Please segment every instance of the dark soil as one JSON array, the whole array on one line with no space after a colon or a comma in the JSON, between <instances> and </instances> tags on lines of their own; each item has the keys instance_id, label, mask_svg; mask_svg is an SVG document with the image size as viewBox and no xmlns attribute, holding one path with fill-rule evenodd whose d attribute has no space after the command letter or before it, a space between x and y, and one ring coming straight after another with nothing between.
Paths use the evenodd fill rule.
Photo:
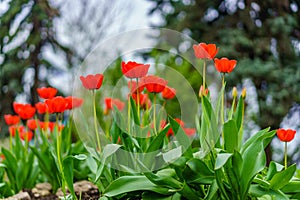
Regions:
<instances>
[{"instance_id":1,"label":"dark soil","mask_svg":"<svg viewBox=\"0 0 300 200\"><path fill-rule=\"evenodd\" d=\"M100 196L100 195L98 190L90 190L90 191L82 193L80 198L80 194L76 194L79 200L81 198L83 200L98 200ZM56 194L52 194L45 196L39 197L35 197L31 190L32 189L24 189L24 192L28 192L31 198L31 200L59 200L58 196L54 195Z\"/></svg>"}]
</instances>

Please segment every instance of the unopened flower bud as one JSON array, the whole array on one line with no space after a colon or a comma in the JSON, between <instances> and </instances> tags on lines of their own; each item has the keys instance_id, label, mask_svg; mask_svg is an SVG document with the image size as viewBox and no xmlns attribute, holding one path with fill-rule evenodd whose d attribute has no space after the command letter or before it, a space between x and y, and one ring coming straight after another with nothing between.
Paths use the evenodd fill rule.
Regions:
<instances>
[{"instance_id":1,"label":"unopened flower bud","mask_svg":"<svg viewBox=\"0 0 300 200\"><path fill-rule=\"evenodd\" d=\"M199 97L202 98L203 96L207 96L209 91L207 87L204 91L204 89L202 85L201 86L199 92Z\"/></svg>"},{"instance_id":2,"label":"unopened flower bud","mask_svg":"<svg viewBox=\"0 0 300 200\"><path fill-rule=\"evenodd\" d=\"M232 97L235 98L238 96L238 92L236 87L233 87L232 92Z\"/></svg>"},{"instance_id":3,"label":"unopened flower bud","mask_svg":"<svg viewBox=\"0 0 300 200\"><path fill-rule=\"evenodd\" d=\"M246 97L246 88L243 88L242 91L241 95L244 100Z\"/></svg>"}]
</instances>

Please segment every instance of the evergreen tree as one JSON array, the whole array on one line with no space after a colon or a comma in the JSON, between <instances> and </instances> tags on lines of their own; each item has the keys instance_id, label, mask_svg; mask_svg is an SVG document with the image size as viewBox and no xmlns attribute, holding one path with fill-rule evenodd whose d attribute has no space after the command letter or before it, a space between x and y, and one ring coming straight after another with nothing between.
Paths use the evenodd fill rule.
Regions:
<instances>
[{"instance_id":1,"label":"evergreen tree","mask_svg":"<svg viewBox=\"0 0 300 200\"><path fill-rule=\"evenodd\" d=\"M169 28L187 34L194 39L200 42L215 43L221 48L218 57L225 57L238 60L238 65L234 72L227 77L227 85L232 86L242 82L248 78L252 80L258 94L259 114L254 117L255 122L262 128L271 126L272 130L278 128L283 118L294 104L300 101L300 70L299 66L300 60L299 54L300 48L300 2L292 0L271 0L265 1L243 0L230 1L220 0L213 1L207 0L185 0L181 1L167 0L147 0L154 3L152 8L149 14L159 13L163 19L163 23L156 26Z\"/></svg>"},{"instance_id":2,"label":"evergreen tree","mask_svg":"<svg viewBox=\"0 0 300 200\"><path fill-rule=\"evenodd\" d=\"M60 44L57 39L54 28L54 21L59 15L59 10L51 5L48 0L13 0L8 2L7 9L1 16L0 21L1 26L0 33L0 52L1 56L0 91L0 116L3 116L4 114L13 112L11 106L17 94L24 93L27 101L33 104L39 100L35 89L41 86L47 86L47 69L52 68L59 67L44 55L46 49L65 55L71 53L69 49ZM46 75L42 76L41 70L46 71ZM2 119L0 127L4 124ZM26 71L27 75L23 76ZM29 79L30 80L24 80L24 78Z\"/></svg>"}]
</instances>

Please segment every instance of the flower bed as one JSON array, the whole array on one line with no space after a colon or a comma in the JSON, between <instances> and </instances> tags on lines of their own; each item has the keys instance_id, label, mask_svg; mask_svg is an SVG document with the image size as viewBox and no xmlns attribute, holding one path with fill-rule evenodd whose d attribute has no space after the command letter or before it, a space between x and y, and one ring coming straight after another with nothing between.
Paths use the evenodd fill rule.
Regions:
<instances>
[{"instance_id":1,"label":"flower bed","mask_svg":"<svg viewBox=\"0 0 300 200\"><path fill-rule=\"evenodd\" d=\"M176 88L172 88L165 79L154 75L147 75L150 65L133 62L122 62L121 71L128 80L128 92L126 101L110 97L105 98L105 108L103 113L99 113L97 102L97 95L101 89L104 78L104 74L91 74L80 77L83 92L81 98L56 96L57 89L51 88L39 88L37 92L43 100L33 106L28 104L12 103L17 115L6 115L5 119L10 128L10 148L1 150L3 156L0 168L0 194L5 197L17 193L25 188L33 188L37 182L49 182L54 193L60 188L65 199L80 199L73 184L75 180L91 180L97 187L102 199L120 198L133 199L169 199L281 199L298 198L300 194L300 180L294 176L296 165L287 166L287 143L294 138L296 131L283 129L275 130L263 129L243 142L243 131L246 89L239 94L233 87L231 107L225 105L226 78L236 67L238 61L225 58L215 58L219 50L215 44L201 43L193 46L196 58L203 60L203 76L199 93L200 115L195 116L195 129L188 126L193 123L171 116L165 116L164 107L167 102L180 97ZM285 142L285 156L284 165L272 161L267 168L264 149L277 133L280 140ZM213 62L217 71L221 74L222 84L216 102L212 103L209 87L206 82L206 62ZM66 123L65 114L72 110L79 119L91 145L80 140L72 141L75 125L71 116ZM99 126L99 116L105 118L106 129L102 130ZM83 115L90 110L90 116ZM162 101L162 107L157 106Z\"/></svg>"}]
</instances>

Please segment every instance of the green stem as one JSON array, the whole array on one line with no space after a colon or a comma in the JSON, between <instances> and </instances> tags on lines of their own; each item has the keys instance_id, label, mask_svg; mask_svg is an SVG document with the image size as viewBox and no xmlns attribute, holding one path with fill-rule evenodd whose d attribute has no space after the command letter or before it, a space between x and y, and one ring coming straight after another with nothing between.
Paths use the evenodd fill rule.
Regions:
<instances>
[{"instance_id":1,"label":"green stem","mask_svg":"<svg viewBox=\"0 0 300 200\"><path fill-rule=\"evenodd\" d=\"M225 107L224 109L225 99L225 93L224 95L225 91L225 87L223 93L222 91L222 95L221 99L222 97L221 106L221 121L223 127L224 124L224 111ZM224 87L225 83L225 75L223 72L222 77L222 88ZM223 144L224 146L224 137L225 139L224 135L224 131L222 129L222 134Z\"/></svg>"},{"instance_id":2,"label":"green stem","mask_svg":"<svg viewBox=\"0 0 300 200\"><path fill-rule=\"evenodd\" d=\"M202 74L203 78L203 91L205 91L205 87L206 83L205 84L206 80L206 59L204 59L203 66L203 76Z\"/></svg>"},{"instance_id":3,"label":"green stem","mask_svg":"<svg viewBox=\"0 0 300 200\"><path fill-rule=\"evenodd\" d=\"M57 142L56 140L57 159L62 178L62 186L61 188L65 198L66 195L65 184L65 179L63 169L61 157L61 148L60 150L61 142L61 133L58 126L59 126L59 113L57 113L56 116L56 123L57 133L56 138Z\"/></svg>"},{"instance_id":4,"label":"green stem","mask_svg":"<svg viewBox=\"0 0 300 200\"><path fill-rule=\"evenodd\" d=\"M95 90L92 90L93 96L93 106L94 122L95 133L96 135L97 143L99 151L100 153L101 151L101 145L100 140L99 133L97 125L97 121L96 106L96 94Z\"/></svg>"},{"instance_id":5,"label":"green stem","mask_svg":"<svg viewBox=\"0 0 300 200\"><path fill-rule=\"evenodd\" d=\"M286 170L287 168L287 142L285 142L284 153L284 164Z\"/></svg>"},{"instance_id":6,"label":"green stem","mask_svg":"<svg viewBox=\"0 0 300 200\"><path fill-rule=\"evenodd\" d=\"M157 135L156 122L156 93L154 93L153 102L153 114L154 128L155 135Z\"/></svg>"},{"instance_id":7,"label":"green stem","mask_svg":"<svg viewBox=\"0 0 300 200\"><path fill-rule=\"evenodd\" d=\"M136 94L137 92L137 108L138 118L140 121L140 101L139 103L140 100L138 86L138 78L136 78L136 85L137 89Z\"/></svg>"},{"instance_id":8,"label":"green stem","mask_svg":"<svg viewBox=\"0 0 300 200\"><path fill-rule=\"evenodd\" d=\"M131 128L131 118L130 120L131 116L131 103L130 105L132 90L132 79L130 79L130 94L128 100L128 107L127 118L128 122L127 123L128 133L130 136Z\"/></svg>"}]
</instances>

